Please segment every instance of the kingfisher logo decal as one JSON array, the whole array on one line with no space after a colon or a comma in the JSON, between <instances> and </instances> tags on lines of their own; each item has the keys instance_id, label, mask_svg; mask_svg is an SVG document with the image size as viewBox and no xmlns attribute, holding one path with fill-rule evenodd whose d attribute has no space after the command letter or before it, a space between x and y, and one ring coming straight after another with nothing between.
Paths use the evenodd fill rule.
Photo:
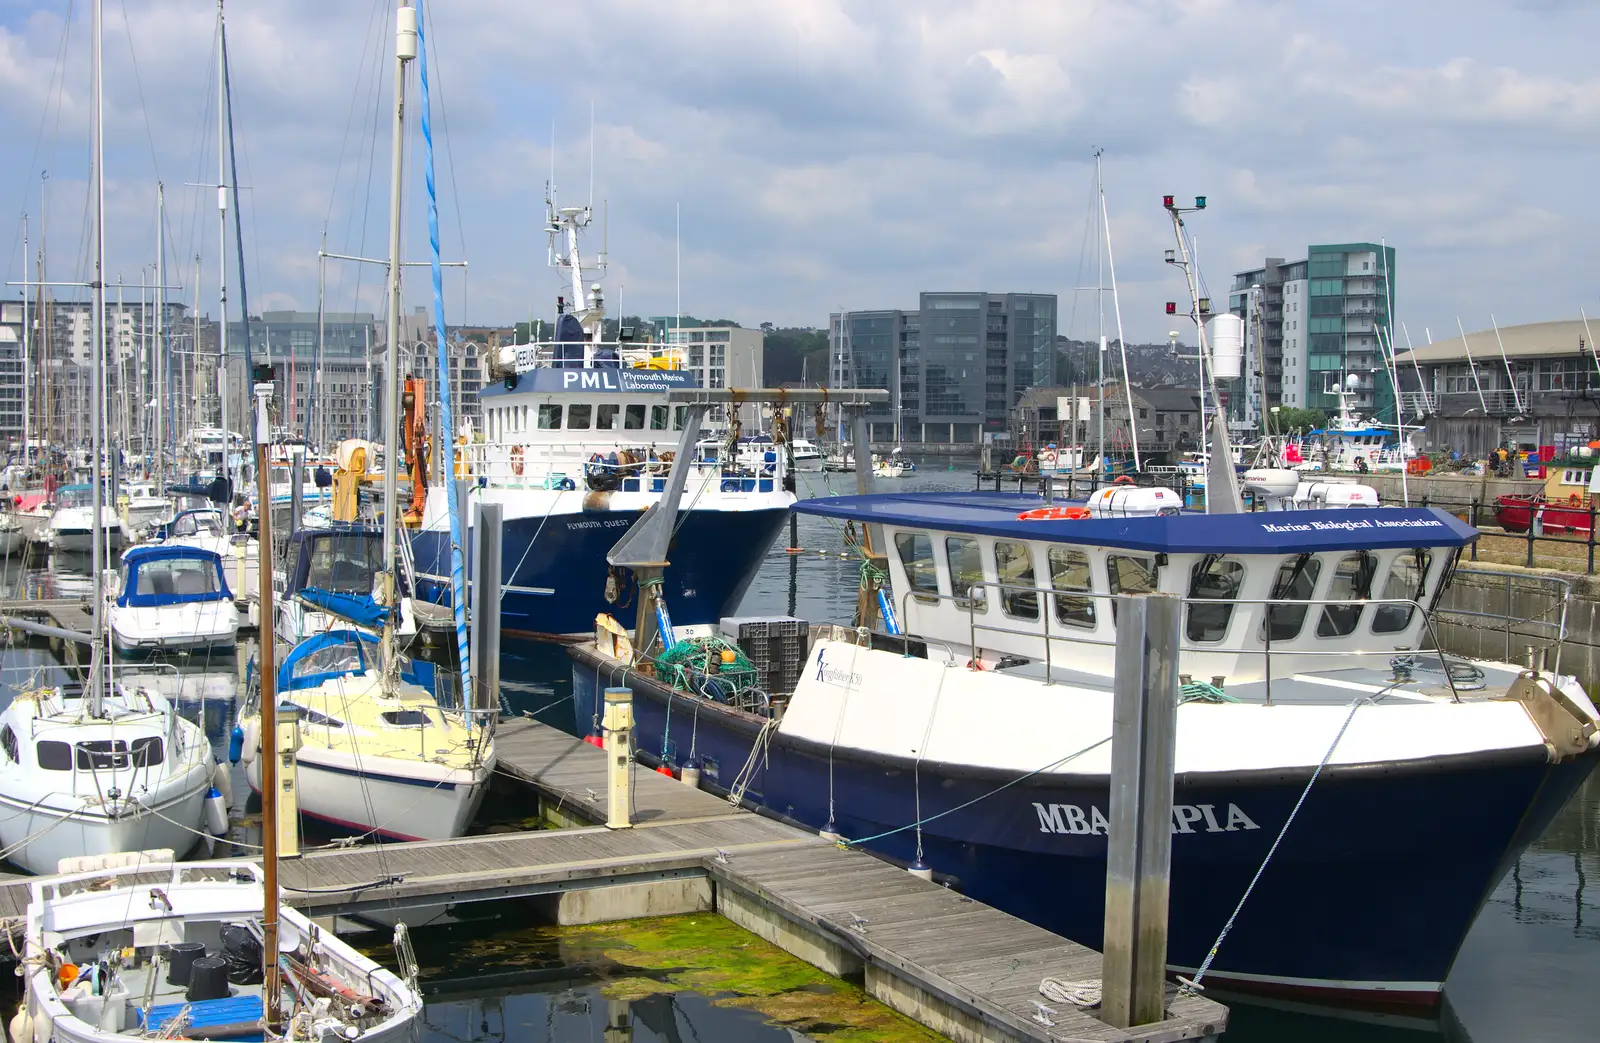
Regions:
<instances>
[{"instance_id":1,"label":"kingfisher logo decal","mask_svg":"<svg viewBox=\"0 0 1600 1043\"><path fill-rule=\"evenodd\" d=\"M1205 832L1209 833L1256 830L1261 827L1236 805L1229 803L1223 811L1213 804L1174 805L1172 834ZM1090 806L1086 812L1080 805L1046 804L1035 802L1031 805L1037 813L1041 832L1063 834L1106 835L1109 828L1108 818L1098 807Z\"/></svg>"},{"instance_id":2,"label":"kingfisher logo decal","mask_svg":"<svg viewBox=\"0 0 1600 1043\"><path fill-rule=\"evenodd\" d=\"M826 665L824 659L825 649L819 649L817 657L817 670L815 679L820 682L850 688L859 688L863 683L863 678L861 674L855 671L836 668Z\"/></svg>"}]
</instances>

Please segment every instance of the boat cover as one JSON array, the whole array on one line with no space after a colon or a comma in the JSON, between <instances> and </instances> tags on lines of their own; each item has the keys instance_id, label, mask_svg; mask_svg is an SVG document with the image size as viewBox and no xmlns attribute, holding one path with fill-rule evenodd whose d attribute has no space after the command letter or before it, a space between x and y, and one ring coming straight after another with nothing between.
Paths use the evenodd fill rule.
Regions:
<instances>
[{"instance_id":1,"label":"boat cover","mask_svg":"<svg viewBox=\"0 0 1600 1043\"><path fill-rule=\"evenodd\" d=\"M319 587L304 587L294 595L303 602L355 625L374 630L381 627L388 615L388 610L377 603L370 593L360 594L327 590Z\"/></svg>"},{"instance_id":2,"label":"boat cover","mask_svg":"<svg viewBox=\"0 0 1600 1043\"><path fill-rule=\"evenodd\" d=\"M213 551L195 547L172 545L153 545L132 548L123 555L123 566L127 571L122 593L116 598L116 604L125 607L153 607L196 602L231 601L232 595L227 585L220 555ZM214 571L214 583L207 583L203 570L190 570L189 574L173 573L161 567L161 563L174 560L194 560L209 563ZM195 582L197 589L180 589L186 581Z\"/></svg>"}]
</instances>

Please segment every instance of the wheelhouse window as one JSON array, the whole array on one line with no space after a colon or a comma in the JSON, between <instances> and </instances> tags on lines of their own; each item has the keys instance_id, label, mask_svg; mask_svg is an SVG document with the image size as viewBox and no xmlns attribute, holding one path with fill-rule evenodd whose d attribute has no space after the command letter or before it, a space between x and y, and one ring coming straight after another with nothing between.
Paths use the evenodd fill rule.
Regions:
<instances>
[{"instance_id":1,"label":"wheelhouse window","mask_svg":"<svg viewBox=\"0 0 1600 1043\"><path fill-rule=\"evenodd\" d=\"M615 430L618 425L617 421L621 408L619 404L601 404L597 406L595 429L600 430Z\"/></svg>"},{"instance_id":2,"label":"wheelhouse window","mask_svg":"<svg viewBox=\"0 0 1600 1043\"><path fill-rule=\"evenodd\" d=\"M1431 564L1431 556L1428 551L1419 548L1398 554L1390 567L1381 596L1382 600L1401 600L1421 602L1424 592L1424 583ZM1410 627L1416 609L1414 605L1387 604L1377 606L1372 625L1373 633L1394 633L1403 631Z\"/></svg>"},{"instance_id":3,"label":"wheelhouse window","mask_svg":"<svg viewBox=\"0 0 1600 1043\"><path fill-rule=\"evenodd\" d=\"M951 579L952 593L958 599L969 599L975 603L981 603L985 601L983 568L978 541L972 538L951 536L946 538L946 556Z\"/></svg>"},{"instance_id":4,"label":"wheelhouse window","mask_svg":"<svg viewBox=\"0 0 1600 1043\"><path fill-rule=\"evenodd\" d=\"M1243 564L1218 555L1207 555L1192 567L1189 593L1191 602L1187 607L1186 633L1189 640L1196 642L1221 642L1225 637L1244 574ZM1196 601L1209 601L1215 604L1201 604Z\"/></svg>"},{"instance_id":5,"label":"wheelhouse window","mask_svg":"<svg viewBox=\"0 0 1600 1043\"><path fill-rule=\"evenodd\" d=\"M683 430L686 425L687 411L687 406L672 406L672 430Z\"/></svg>"},{"instance_id":6,"label":"wheelhouse window","mask_svg":"<svg viewBox=\"0 0 1600 1043\"><path fill-rule=\"evenodd\" d=\"M572 404L568 409L567 418L567 429L572 430L586 430L590 429L592 422L593 405L588 403Z\"/></svg>"},{"instance_id":7,"label":"wheelhouse window","mask_svg":"<svg viewBox=\"0 0 1600 1043\"><path fill-rule=\"evenodd\" d=\"M624 427L628 430L642 430L645 425L645 404L628 404L625 409L624 420Z\"/></svg>"},{"instance_id":8,"label":"wheelhouse window","mask_svg":"<svg viewBox=\"0 0 1600 1043\"><path fill-rule=\"evenodd\" d=\"M537 417L538 429L545 430L561 429L563 408L560 404L545 403L538 406Z\"/></svg>"},{"instance_id":9,"label":"wheelhouse window","mask_svg":"<svg viewBox=\"0 0 1600 1043\"><path fill-rule=\"evenodd\" d=\"M1320 573L1321 561L1313 554L1302 554L1287 559L1280 565L1269 597L1274 601L1306 601L1311 599ZM1266 622L1269 641L1288 641L1299 637L1310 606L1305 604L1269 605Z\"/></svg>"},{"instance_id":10,"label":"wheelhouse window","mask_svg":"<svg viewBox=\"0 0 1600 1043\"><path fill-rule=\"evenodd\" d=\"M1344 555L1338 562L1327 593L1328 601L1358 602L1369 598L1376 567L1376 557L1366 550ZM1323 607L1317 630L1317 636L1327 638L1347 636L1355 631L1365 606L1358 604L1339 605L1331 604Z\"/></svg>"},{"instance_id":11,"label":"wheelhouse window","mask_svg":"<svg viewBox=\"0 0 1600 1043\"><path fill-rule=\"evenodd\" d=\"M1055 617L1057 622L1071 626L1089 628L1095 627L1095 612L1093 598L1085 596L1072 596L1078 594L1088 594L1092 591L1091 572L1089 558L1083 551L1052 545L1048 550L1047 556L1051 577L1051 584L1054 590Z\"/></svg>"},{"instance_id":12,"label":"wheelhouse window","mask_svg":"<svg viewBox=\"0 0 1600 1043\"><path fill-rule=\"evenodd\" d=\"M13 763L19 762L20 758L19 744L13 729L8 723L0 732L0 748L8 760Z\"/></svg>"},{"instance_id":13,"label":"wheelhouse window","mask_svg":"<svg viewBox=\"0 0 1600 1043\"><path fill-rule=\"evenodd\" d=\"M650 429L658 431L667 430L669 417L669 407L665 405L655 405L650 407Z\"/></svg>"},{"instance_id":14,"label":"wheelhouse window","mask_svg":"<svg viewBox=\"0 0 1600 1043\"><path fill-rule=\"evenodd\" d=\"M1007 615L1036 621L1039 617L1037 592L1029 588L1036 586L1030 546L1026 543L998 540L994 544L997 577L1001 585L1000 596L1002 608Z\"/></svg>"},{"instance_id":15,"label":"wheelhouse window","mask_svg":"<svg viewBox=\"0 0 1600 1043\"><path fill-rule=\"evenodd\" d=\"M935 561L930 537L922 533L899 532L894 535L896 548L913 594L938 595L938 586Z\"/></svg>"},{"instance_id":16,"label":"wheelhouse window","mask_svg":"<svg viewBox=\"0 0 1600 1043\"><path fill-rule=\"evenodd\" d=\"M1153 557L1122 555L1107 555L1107 568L1110 593L1114 595L1124 594L1131 595L1157 592L1159 567ZM1112 600L1113 622L1117 613L1117 603Z\"/></svg>"}]
</instances>

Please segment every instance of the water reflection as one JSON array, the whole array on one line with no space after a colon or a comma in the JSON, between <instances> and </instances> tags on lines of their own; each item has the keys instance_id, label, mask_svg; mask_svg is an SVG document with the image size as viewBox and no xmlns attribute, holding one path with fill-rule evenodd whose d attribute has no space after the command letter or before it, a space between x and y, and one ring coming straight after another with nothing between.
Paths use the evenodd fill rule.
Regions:
<instances>
[{"instance_id":1,"label":"water reflection","mask_svg":"<svg viewBox=\"0 0 1600 1043\"><path fill-rule=\"evenodd\" d=\"M497 1043L502 1040L547 1043L592 1040L614 1043L787 1043L812 1038L769 1023L755 1011L716 1005L715 998L690 992L661 993L634 999L606 998L599 983L517 989L509 993L458 999L429 998L424 1013L423 1040L456 1043Z\"/></svg>"}]
</instances>

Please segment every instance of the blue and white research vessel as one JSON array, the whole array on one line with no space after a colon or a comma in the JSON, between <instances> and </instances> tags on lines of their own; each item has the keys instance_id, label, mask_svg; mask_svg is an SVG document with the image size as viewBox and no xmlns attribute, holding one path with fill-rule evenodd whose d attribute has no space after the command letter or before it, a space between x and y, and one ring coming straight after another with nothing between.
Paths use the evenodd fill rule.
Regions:
<instances>
[{"instance_id":1,"label":"blue and white research vessel","mask_svg":"<svg viewBox=\"0 0 1600 1043\"><path fill-rule=\"evenodd\" d=\"M1088 945L1101 944L1104 910L1117 596L1156 591L1184 598L1179 664L1185 695L1178 709L1168 964L1191 975L1207 956L1259 869L1261 874L1206 976L1238 986L1389 1004L1434 1004L1470 925L1499 881L1600 762L1596 708L1574 678L1551 669L1468 661L1440 652L1431 617L1476 531L1440 509L1331 509L1200 515L1171 508L1169 490L1110 488L1084 505L1044 512L1039 498L1003 493L887 494L802 500L797 511L881 529L901 636L833 626L813 627L797 685L781 699L730 691L726 680L687 673L675 689L588 645L572 649L578 719L588 721L604 686L633 688L639 750L699 770L701 785L729 792L907 864L919 859L969 895Z\"/></svg>"},{"instance_id":2,"label":"blue and white research vessel","mask_svg":"<svg viewBox=\"0 0 1600 1043\"><path fill-rule=\"evenodd\" d=\"M500 382L481 391L483 431L455 447L456 475L471 482L470 503L502 506L502 629L529 637L592 632L597 613L624 611L638 597L629 571L609 568L605 555L640 514L660 499L684 425L687 407L668 405L668 392L698 388L697 376L684 368L680 348L604 338L605 301L598 285L583 289L577 235L590 221L589 209L551 206L552 263L571 274L574 311L559 299L554 339L502 348L489 367ZM784 452L773 450L756 459L740 458L735 425L727 446L700 448L688 477L664 591L679 624L711 623L734 610L795 501ZM450 519L443 489L428 495L422 527L411 537L419 595L442 604L450 599ZM475 524L476 511L462 504L469 525ZM564 233L567 253L553 253Z\"/></svg>"}]
</instances>

